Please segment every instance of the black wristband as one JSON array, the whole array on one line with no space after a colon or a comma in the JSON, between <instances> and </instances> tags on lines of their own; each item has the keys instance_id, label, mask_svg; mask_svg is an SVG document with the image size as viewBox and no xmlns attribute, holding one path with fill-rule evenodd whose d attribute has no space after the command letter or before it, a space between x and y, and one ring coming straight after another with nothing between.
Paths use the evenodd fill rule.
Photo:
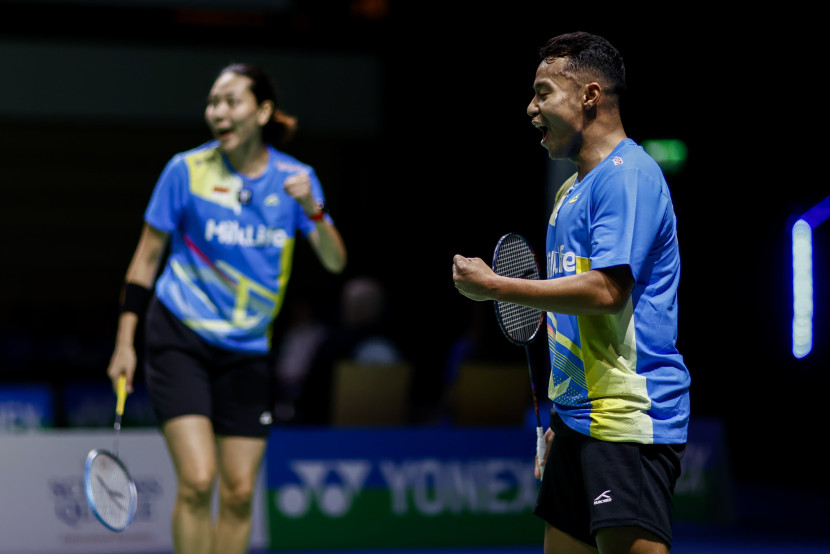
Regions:
<instances>
[{"instance_id":1,"label":"black wristband","mask_svg":"<svg viewBox=\"0 0 830 554\"><path fill-rule=\"evenodd\" d=\"M126 312L131 312L143 317L154 291L136 283L126 282L123 291L123 298L121 306L121 313Z\"/></svg>"}]
</instances>

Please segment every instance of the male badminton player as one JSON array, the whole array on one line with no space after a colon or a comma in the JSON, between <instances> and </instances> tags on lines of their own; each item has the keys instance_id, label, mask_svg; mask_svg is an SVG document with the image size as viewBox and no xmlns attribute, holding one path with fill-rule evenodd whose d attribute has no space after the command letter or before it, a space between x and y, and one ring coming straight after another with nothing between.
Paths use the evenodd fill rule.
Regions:
<instances>
[{"instance_id":1,"label":"male badminton player","mask_svg":"<svg viewBox=\"0 0 830 554\"><path fill-rule=\"evenodd\" d=\"M465 296L478 301L507 301L547 311L551 372L548 394L553 403L547 460L534 512L545 521L544 553L668 553L672 542L672 501L687 437L690 377L683 358L676 348L680 265L676 218L668 186L659 165L623 130L619 104L626 87L625 67L619 51L603 37L578 31L554 37L541 48L528 115L542 134L541 143L552 159L567 159L576 164L577 174L572 185L553 208L547 228L546 249L547 280L514 279L495 274L484 260L455 255L452 268L455 287Z\"/></svg>"}]
</instances>

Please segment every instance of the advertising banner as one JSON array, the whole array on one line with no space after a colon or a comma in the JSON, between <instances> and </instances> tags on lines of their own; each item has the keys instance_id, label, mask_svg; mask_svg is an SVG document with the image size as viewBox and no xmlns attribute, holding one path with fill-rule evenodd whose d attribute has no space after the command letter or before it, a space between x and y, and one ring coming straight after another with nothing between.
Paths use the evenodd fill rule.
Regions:
<instances>
[{"instance_id":1,"label":"advertising banner","mask_svg":"<svg viewBox=\"0 0 830 554\"><path fill-rule=\"evenodd\" d=\"M172 552L170 520L176 493L175 474L161 434L156 430L122 430L117 452L135 481L138 495L135 519L127 529L121 532L110 531L97 520L88 507L83 488L83 473L86 456L92 448L113 449L114 430L62 430L3 435L0 451L0 483L2 494L0 505L0 554L85 554L131 552ZM257 494L252 535L252 547L263 547L266 542L264 507L264 476L261 476Z\"/></svg>"},{"instance_id":2,"label":"advertising banner","mask_svg":"<svg viewBox=\"0 0 830 554\"><path fill-rule=\"evenodd\" d=\"M539 484L533 475L536 430L524 428L300 428L275 430L269 440L266 477L270 549L408 547L542 544L543 522L531 514Z\"/></svg>"},{"instance_id":3,"label":"advertising banner","mask_svg":"<svg viewBox=\"0 0 830 554\"><path fill-rule=\"evenodd\" d=\"M543 522L531 514L539 484L533 476L535 429L531 426L512 428L300 428L275 428L270 438L256 497L251 547L275 550L536 545L543 543ZM86 502L82 485L83 463L91 448L113 448L113 429L78 430L43 429L34 431L3 434L0 455L2 501L0 507L0 554L83 554L171 551L170 519L176 492L175 475L160 432L151 429L121 431L119 452L137 484L138 500L135 521L121 533L111 532L96 520ZM676 487L676 520L728 522L733 516L725 437L719 420L701 420L692 425L682 476Z\"/></svg>"},{"instance_id":4,"label":"advertising banner","mask_svg":"<svg viewBox=\"0 0 830 554\"><path fill-rule=\"evenodd\" d=\"M47 385L35 383L25 383L15 384L0 384L0 434L10 433L27 432L53 426L54 421L53 394L51 388Z\"/></svg>"}]
</instances>

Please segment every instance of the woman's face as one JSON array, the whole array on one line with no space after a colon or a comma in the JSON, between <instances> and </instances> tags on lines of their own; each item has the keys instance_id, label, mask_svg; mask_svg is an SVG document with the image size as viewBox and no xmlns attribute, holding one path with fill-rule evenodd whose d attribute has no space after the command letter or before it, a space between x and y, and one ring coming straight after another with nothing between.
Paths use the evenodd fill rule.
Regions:
<instances>
[{"instance_id":1,"label":"woman's face","mask_svg":"<svg viewBox=\"0 0 830 554\"><path fill-rule=\"evenodd\" d=\"M250 88L252 82L250 78L228 71L219 76L210 90L205 111L206 122L223 151L230 152L251 145L253 141L260 142L262 128L271 117L273 110L272 103L267 101L259 105Z\"/></svg>"}]
</instances>

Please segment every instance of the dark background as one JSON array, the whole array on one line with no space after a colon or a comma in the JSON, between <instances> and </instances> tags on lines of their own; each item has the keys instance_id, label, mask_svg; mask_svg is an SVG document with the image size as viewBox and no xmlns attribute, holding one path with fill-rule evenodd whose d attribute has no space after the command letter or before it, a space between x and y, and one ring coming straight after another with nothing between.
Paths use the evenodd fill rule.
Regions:
<instances>
[{"instance_id":1,"label":"dark background","mask_svg":"<svg viewBox=\"0 0 830 554\"><path fill-rule=\"evenodd\" d=\"M333 215L349 248L350 264L344 275L328 276L300 244L286 303L311 295L324 317L335 319L339 287L352 275L369 274L380 278L390 291L390 323L418 370L415 402L426 410L436 402L449 345L465 329L473 308L452 287L451 258L456 253L490 259L496 240L507 231L523 232L541 251L549 212L550 164L526 115L539 48L549 36L579 29L605 35L620 49L627 63L630 90L622 114L627 133L637 141L677 137L689 147L685 168L668 177L678 217L683 269L680 293L680 346L692 374L693 414L719 418L725 423L733 474L738 479L827 492L826 462L820 457L830 356L827 294L830 222L817 229L814 236L815 330L813 353L798 361L790 353L791 300L789 227L796 216L828 195L827 182L815 178L823 159L812 139L825 125L823 45L807 17L783 12L726 16L706 8L600 11L593 5L519 1L501 3L361 1L211 2L91 2L67 1L0 2L0 46L17 42L207 50L230 46L302 56L349 54L373 60L380 66L378 126L358 136L302 127L324 103L330 111L354 83L339 78L314 91L314 101L282 106L300 119L300 132L286 150L317 168ZM57 385L70 380L103 378L114 337L119 289L139 233L143 210L164 163L175 153L209 139L197 102L191 119L18 115L7 105L0 116L0 177L3 186L0 380L47 381ZM45 67L28 67L26 72L3 72L0 86L44 95L56 104L67 101L72 72L62 87L43 90ZM494 355L521 359L523 353L500 337L494 319L489 329ZM163 95L176 98L177 80L167 75L158 85ZM206 94L215 75L206 75L201 86ZM278 87L293 75L275 75ZM143 68L144 78L153 80L152 68Z\"/></svg>"}]
</instances>

